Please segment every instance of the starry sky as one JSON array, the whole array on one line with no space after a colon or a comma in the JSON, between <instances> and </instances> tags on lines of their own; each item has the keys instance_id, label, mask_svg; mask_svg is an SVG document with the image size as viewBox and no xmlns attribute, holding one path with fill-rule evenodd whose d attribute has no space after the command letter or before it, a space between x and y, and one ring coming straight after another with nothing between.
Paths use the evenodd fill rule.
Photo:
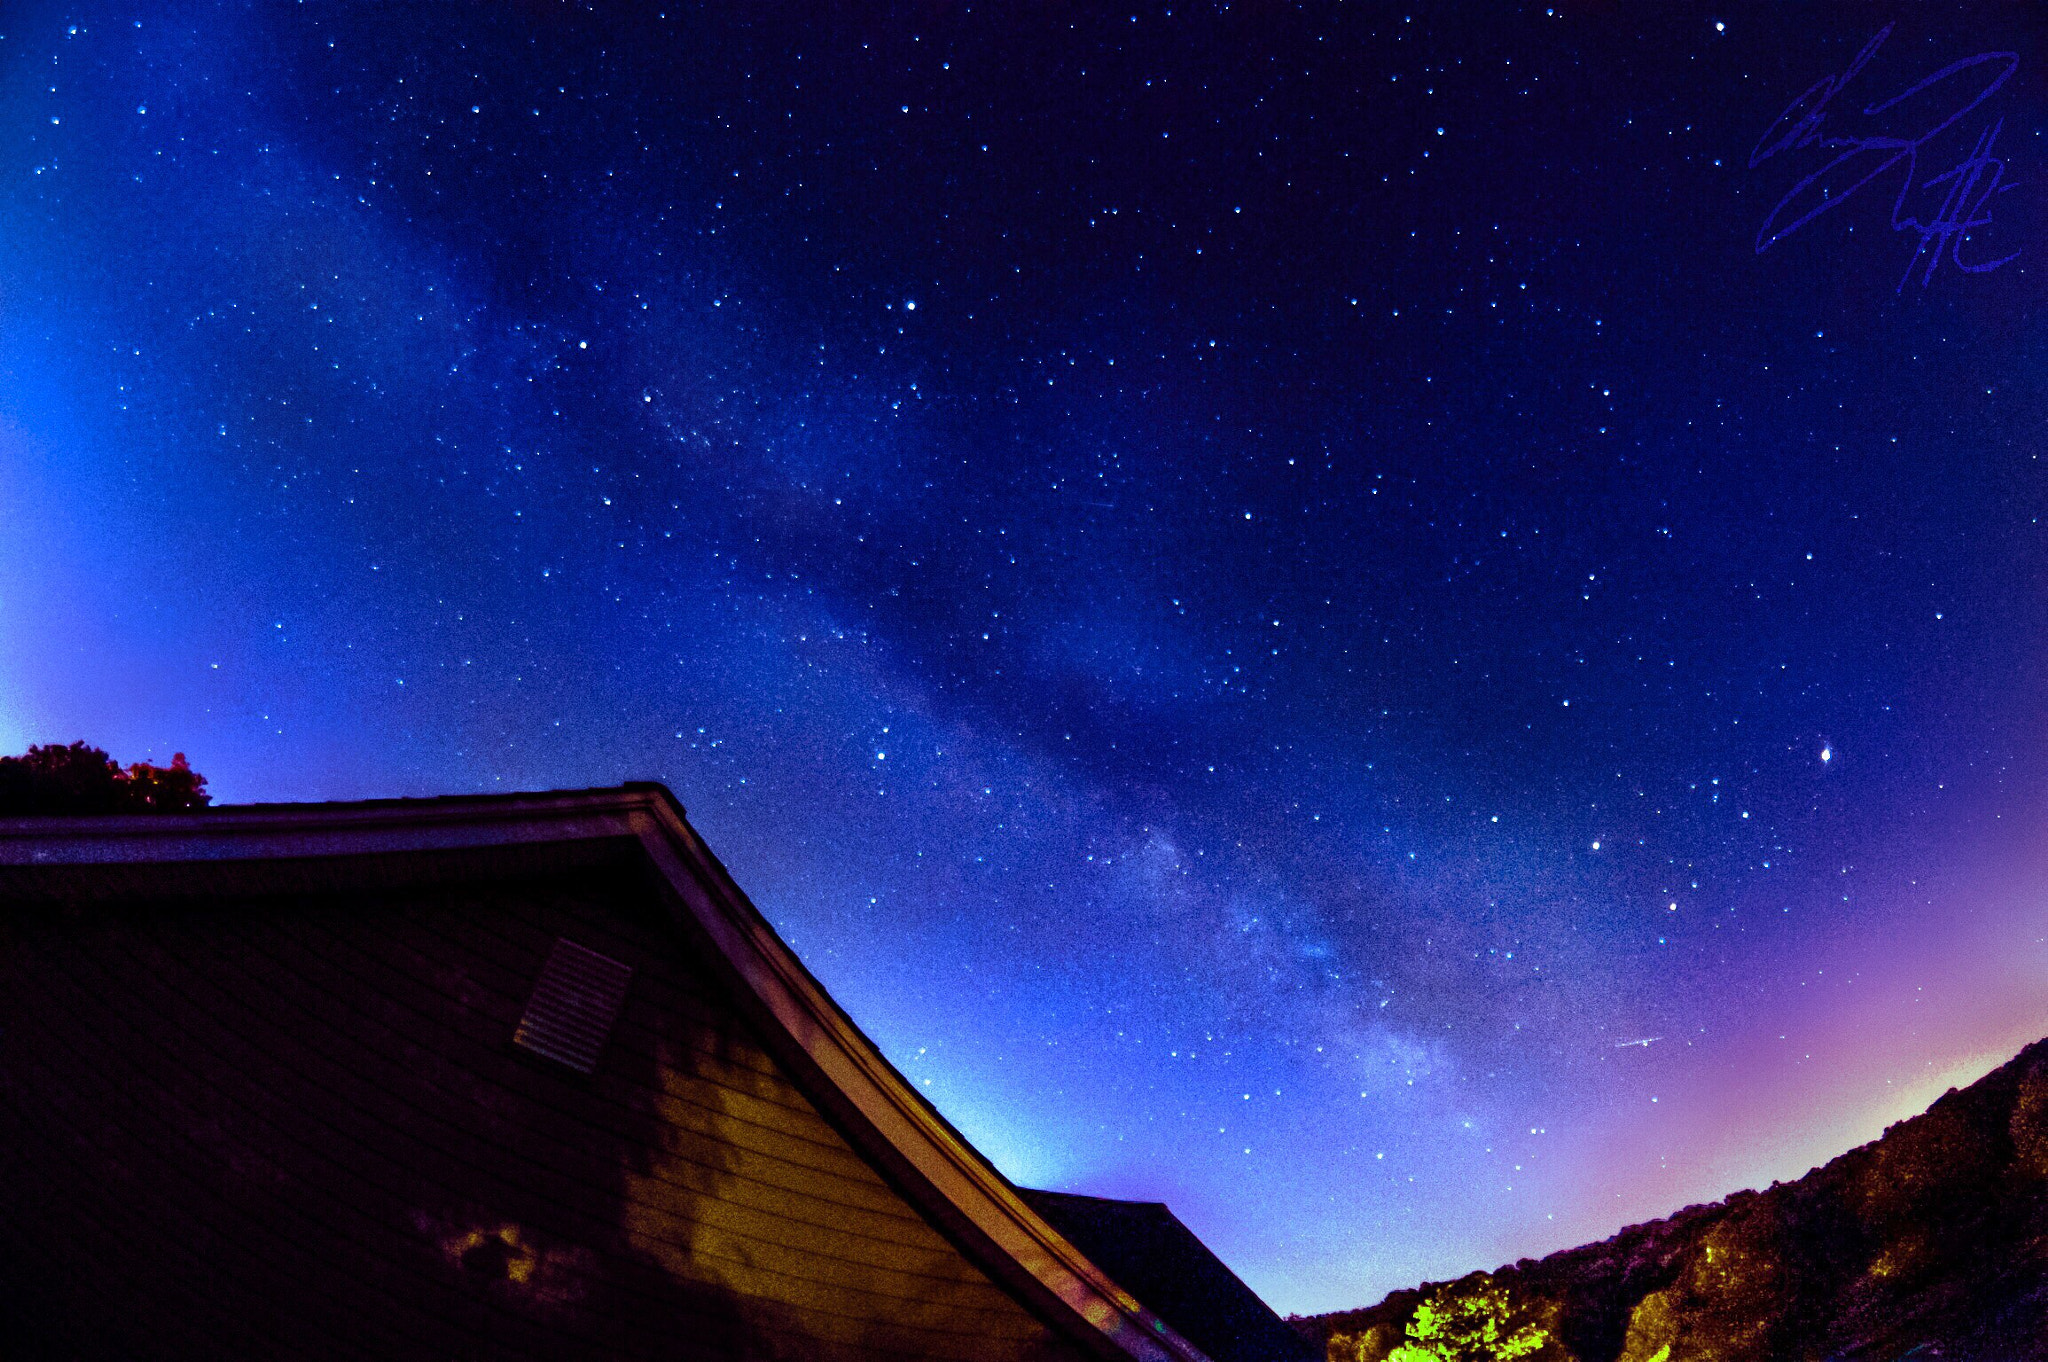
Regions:
<instances>
[{"instance_id":1,"label":"starry sky","mask_svg":"<svg viewBox=\"0 0 2048 1362\"><path fill-rule=\"evenodd\" d=\"M667 783L770 919L894 1062L1013 1179L1065 1191L1164 1200L1279 1310L1314 1312L1588 1240L1692 1202L1798 1175L2048 1032L2048 559L2045 12L2030 5L1499 3L725 5L25 3L0 11L0 750L85 737L127 762L187 752L227 802Z\"/></svg>"}]
</instances>

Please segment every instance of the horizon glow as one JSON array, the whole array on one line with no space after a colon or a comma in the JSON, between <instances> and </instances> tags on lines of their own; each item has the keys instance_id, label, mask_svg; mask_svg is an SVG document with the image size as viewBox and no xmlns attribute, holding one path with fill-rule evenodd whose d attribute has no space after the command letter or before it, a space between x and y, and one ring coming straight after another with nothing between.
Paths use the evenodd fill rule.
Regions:
<instances>
[{"instance_id":1,"label":"horizon glow","mask_svg":"<svg viewBox=\"0 0 2048 1362\"><path fill-rule=\"evenodd\" d=\"M1025 12L444 8L153 6L28 4L0 20L0 748L86 738L124 763L186 752L222 801L315 800L665 782L767 917L895 1064L1011 1178L1049 1189L1163 1201L1282 1313L1351 1308L1806 1171L2048 1034L2044 274L2034 259L1893 286L1912 249L1873 197L1756 249L1757 230L1806 165L1747 158L1791 99L1865 48L1873 20L1852 4L1700 13L1456 4L1406 18L1333 6ZM1870 98L1974 53L2016 51L2017 75L1979 112L2004 118L2001 231L2041 240L2042 17L1973 4L1917 9L1860 72Z\"/></svg>"}]
</instances>

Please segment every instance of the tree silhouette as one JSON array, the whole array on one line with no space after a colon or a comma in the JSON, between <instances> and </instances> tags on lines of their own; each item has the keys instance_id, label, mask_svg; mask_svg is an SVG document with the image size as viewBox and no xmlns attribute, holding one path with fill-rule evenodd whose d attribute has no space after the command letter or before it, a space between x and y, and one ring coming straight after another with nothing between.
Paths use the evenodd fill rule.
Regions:
<instances>
[{"instance_id":1,"label":"tree silhouette","mask_svg":"<svg viewBox=\"0 0 2048 1362\"><path fill-rule=\"evenodd\" d=\"M24 756L0 757L0 816L71 815L183 812L201 809L210 804L205 778L191 768L183 752L175 754L169 768L136 762L124 770L102 750L80 741L67 745L32 745Z\"/></svg>"}]
</instances>

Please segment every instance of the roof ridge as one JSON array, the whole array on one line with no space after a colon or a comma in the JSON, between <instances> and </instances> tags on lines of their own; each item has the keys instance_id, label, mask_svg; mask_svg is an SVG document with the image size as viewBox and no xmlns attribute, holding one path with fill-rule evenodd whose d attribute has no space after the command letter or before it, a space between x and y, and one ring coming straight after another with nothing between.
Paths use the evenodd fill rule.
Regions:
<instances>
[{"instance_id":1,"label":"roof ridge","mask_svg":"<svg viewBox=\"0 0 2048 1362\"><path fill-rule=\"evenodd\" d=\"M1210 1362L1205 1354L1139 1301L1063 1234L895 1068L767 922L689 823L674 792L656 781L593 789L264 805L225 805L198 813L0 820L0 899L23 903L128 892L218 889L225 879L255 893L275 878L297 893L313 886L330 893L350 883L349 869L385 885L554 856L632 856L644 864L667 912L704 948L777 1058L811 1100L834 1112L856 1149L994 1280L1070 1339L1101 1356L1157 1362Z\"/></svg>"}]
</instances>

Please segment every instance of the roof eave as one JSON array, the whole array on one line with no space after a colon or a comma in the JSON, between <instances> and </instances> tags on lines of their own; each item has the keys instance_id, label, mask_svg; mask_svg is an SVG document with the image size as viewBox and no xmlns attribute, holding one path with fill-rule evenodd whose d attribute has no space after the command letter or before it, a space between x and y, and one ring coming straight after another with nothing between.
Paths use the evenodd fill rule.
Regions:
<instances>
[{"instance_id":1,"label":"roof eave","mask_svg":"<svg viewBox=\"0 0 2048 1362\"><path fill-rule=\"evenodd\" d=\"M316 804L225 806L195 814L0 819L0 898L11 875L79 868L337 858L634 839L691 926L712 945L746 995L824 1090L815 1093L869 1156L885 1164L913 1203L960 1241L964 1250L1067 1334L1105 1356L1156 1362L1210 1362L1203 1353L1129 1295L1029 1207L1010 1184L882 1055L774 932L686 820L681 803L661 784L642 783L597 790Z\"/></svg>"}]
</instances>

